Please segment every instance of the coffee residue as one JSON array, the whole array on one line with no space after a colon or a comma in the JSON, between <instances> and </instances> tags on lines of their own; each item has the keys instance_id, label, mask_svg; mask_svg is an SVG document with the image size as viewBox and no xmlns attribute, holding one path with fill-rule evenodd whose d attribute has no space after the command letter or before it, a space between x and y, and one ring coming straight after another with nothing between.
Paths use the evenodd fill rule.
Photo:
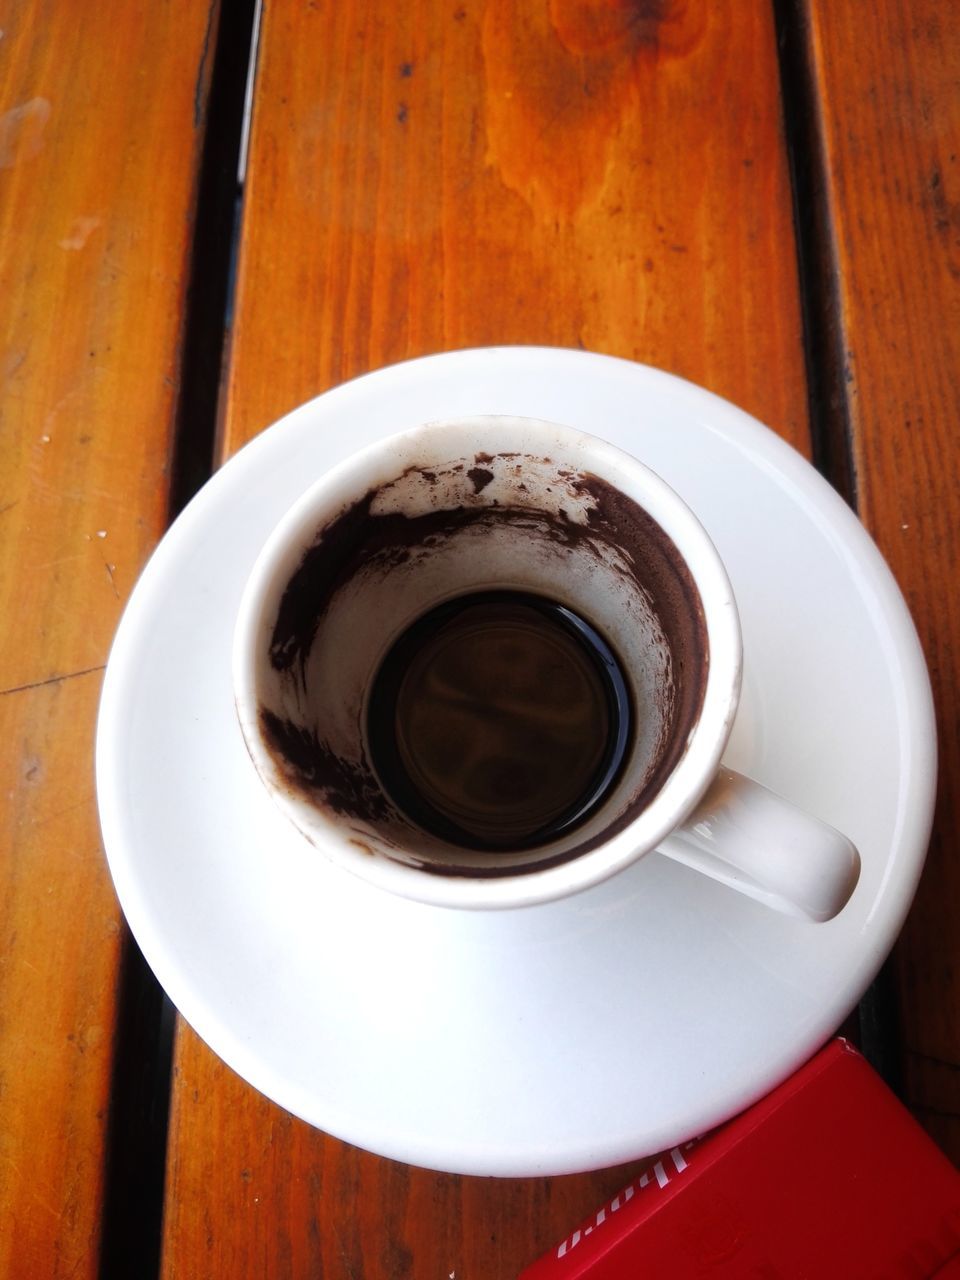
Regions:
<instances>
[{"instance_id":1,"label":"coffee residue","mask_svg":"<svg viewBox=\"0 0 960 1280\"><path fill-rule=\"evenodd\" d=\"M626 825L665 781L686 750L688 738L698 720L705 693L709 659L706 626L700 595L683 558L671 539L644 509L606 481L587 473L571 480L572 487L591 496L596 504L587 514L590 530L628 553L633 565L633 576L654 603L671 652L674 696L673 719L668 743L640 793L631 803L624 819L608 830L604 838ZM693 620L693 629L684 623Z\"/></svg>"},{"instance_id":2,"label":"coffee residue","mask_svg":"<svg viewBox=\"0 0 960 1280\"><path fill-rule=\"evenodd\" d=\"M488 485L494 480L494 473L488 469L479 467L475 467L468 470L466 474L473 484L475 493L478 494Z\"/></svg>"},{"instance_id":3,"label":"coffee residue","mask_svg":"<svg viewBox=\"0 0 960 1280\"><path fill-rule=\"evenodd\" d=\"M285 780L291 788L315 800L319 794L335 813L345 816L361 815L371 821L383 820L390 816L393 810L366 761L350 762L335 753L313 733L260 707L260 725L263 739L270 746L273 757Z\"/></svg>"},{"instance_id":4,"label":"coffee residue","mask_svg":"<svg viewBox=\"0 0 960 1280\"><path fill-rule=\"evenodd\" d=\"M395 568L408 560L413 550L452 535L471 525L497 523L533 529L566 546L584 540L616 541L603 530L556 519L537 509L482 504L432 510L410 517L395 512L375 514L371 509L380 490L376 488L345 510L320 531L313 544L308 548L283 592L268 652L274 669L283 673L298 664L302 674L319 625L336 592L371 563Z\"/></svg>"},{"instance_id":5,"label":"coffee residue","mask_svg":"<svg viewBox=\"0 0 960 1280\"><path fill-rule=\"evenodd\" d=\"M597 836L536 866L569 860L608 839L634 819L682 757L702 707L708 667L706 630L698 591L678 549L656 522L636 503L603 480L589 473L574 473L563 481L569 489L592 499L585 524L535 508L470 504L408 516L394 512L374 513L373 505L381 489L372 489L318 532L283 592L268 651L274 669L304 679L307 661L319 626L336 593L367 566L400 567L419 550L471 526L496 524L531 530L569 548L582 543L616 548L622 569L654 603L672 653L674 705L667 741L653 771L622 813ZM262 707L262 734L287 782L316 800L322 797L333 811L361 822L393 821L397 816L366 761L346 762L313 734ZM467 472L477 495L494 479L492 454L477 453L476 466ZM493 856L490 871L473 869L470 874L518 874L526 868L514 865L497 872ZM429 861L424 868L442 874L459 874L458 868ZM437 473L421 469L428 483ZM449 470L465 470L460 463Z\"/></svg>"}]
</instances>

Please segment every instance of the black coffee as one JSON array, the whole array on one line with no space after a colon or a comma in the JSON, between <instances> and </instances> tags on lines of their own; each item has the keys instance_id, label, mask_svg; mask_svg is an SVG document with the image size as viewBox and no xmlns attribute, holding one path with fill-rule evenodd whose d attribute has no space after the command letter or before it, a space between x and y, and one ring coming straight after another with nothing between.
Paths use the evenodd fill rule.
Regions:
<instances>
[{"instance_id":1,"label":"black coffee","mask_svg":"<svg viewBox=\"0 0 960 1280\"><path fill-rule=\"evenodd\" d=\"M587 621L553 600L524 592L497 591L466 594L435 608L413 623L393 645L375 678L368 710L368 739L373 764L383 787L403 813L425 830L465 848L494 852L535 847L584 822L617 780L632 738L631 701L621 668L609 644Z\"/></svg>"}]
</instances>

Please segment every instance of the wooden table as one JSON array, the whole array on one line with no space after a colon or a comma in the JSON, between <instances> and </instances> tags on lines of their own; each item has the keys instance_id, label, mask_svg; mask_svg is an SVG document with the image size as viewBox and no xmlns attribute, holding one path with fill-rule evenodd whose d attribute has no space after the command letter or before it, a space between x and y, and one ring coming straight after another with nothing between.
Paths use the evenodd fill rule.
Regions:
<instances>
[{"instance_id":1,"label":"wooden table","mask_svg":"<svg viewBox=\"0 0 960 1280\"><path fill-rule=\"evenodd\" d=\"M824 0L413 0L267 0L260 24L242 199L236 182L253 4L53 5L27 0L0 6L0 366L3 838L0 848L0 1274L34 1277L511 1277L616 1188L627 1170L522 1182L437 1175L366 1155L292 1119L236 1078L168 1009L125 930L101 853L92 774L93 721L111 637L134 580L173 514L216 464L293 405L358 373L424 352L500 342L578 346L661 365L734 400L806 452L857 510L890 562L914 613L933 677L942 744L936 833L919 893L889 967L860 1018L864 1043L940 1146L960 1158L960 734L960 431L960 33L937 0L881 0L870 6Z\"/></svg>"}]
</instances>

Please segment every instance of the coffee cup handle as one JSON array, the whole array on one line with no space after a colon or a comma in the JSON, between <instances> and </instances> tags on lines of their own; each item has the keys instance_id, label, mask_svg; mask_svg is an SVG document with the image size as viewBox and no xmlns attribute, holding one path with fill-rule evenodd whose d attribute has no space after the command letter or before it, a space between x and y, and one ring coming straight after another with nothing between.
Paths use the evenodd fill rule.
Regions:
<instances>
[{"instance_id":1,"label":"coffee cup handle","mask_svg":"<svg viewBox=\"0 0 960 1280\"><path fill-rule=\"evenodd\" d=\"M786 914L817 922L829 920L842 910L857 884L861 863L857 849L843 834L748 778L722 767L702 800L685 822L657 846L661 853Z\"/></svg>"}]
</instances>

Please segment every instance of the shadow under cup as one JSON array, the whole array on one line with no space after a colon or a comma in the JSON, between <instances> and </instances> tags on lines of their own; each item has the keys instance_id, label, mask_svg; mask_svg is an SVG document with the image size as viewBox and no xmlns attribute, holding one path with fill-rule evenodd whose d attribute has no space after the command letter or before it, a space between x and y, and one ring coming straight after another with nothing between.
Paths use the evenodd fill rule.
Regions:
<instances>
[{"instance_id":1,"label":"shadow under cup","mask_svg":"<svg viewBox=\"0 0 960 1280\"><path fill-rule=\"evenodd\" d=\"M420 428L355 457L313 488L281 522L254 569L242 612L251 615L237 648L238 711L252 759L282 809L310 839L341 860L386 860L431 874L469 878L516 876L568 862L611 839L641 814L684 756L700 715L707 681L708 647L703 607L695 582L677 546L646 510L616 487L615 450L606 467L597 467L598 441L565 429L492 418L481 429L476 422ZM368 698L379 666L399 635L430 609L467 592L515 590L547 597L587 619L614 648L634 704L632 743L619 777L598 807L579 826L534 849L487 851L459 847L417 826L399 810L376 776L366 736Z\"/></svg>"}]
</instances>

